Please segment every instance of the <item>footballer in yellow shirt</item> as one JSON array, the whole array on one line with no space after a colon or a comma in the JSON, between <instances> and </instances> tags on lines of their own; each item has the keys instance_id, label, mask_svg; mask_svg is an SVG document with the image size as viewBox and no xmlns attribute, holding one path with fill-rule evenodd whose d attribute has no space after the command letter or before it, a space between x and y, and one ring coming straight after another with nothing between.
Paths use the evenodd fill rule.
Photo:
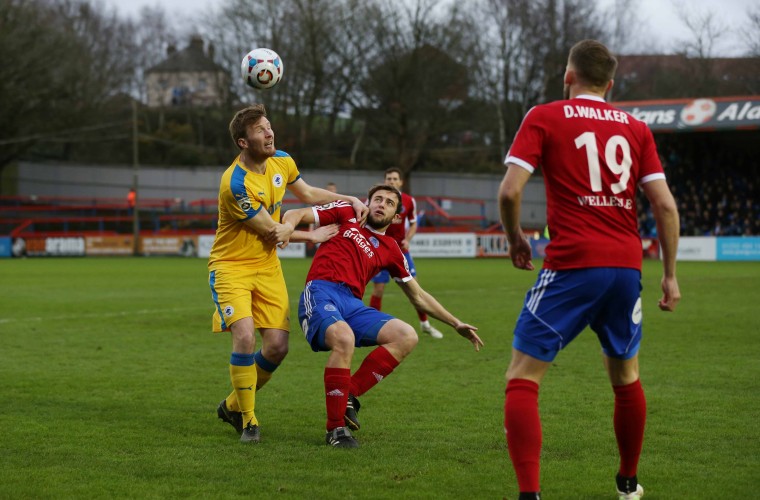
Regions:
<instances>
[{"instance_id":1,"label":"footballer in yellow shirt","mask_svg":"<svg viewBox=\"0 0 760 500\"><path fill-rule=\"evenodd\" d=\"M263 105L257 104L237 111L229 126L233 140L240 150L239 155L222 176L218 202L219 212L218 227L209 260L209 283L215 307L213 315L213 332L230 331L232 339L232 351L229 368L233 391L217 408L219 418L233 426L240 435L240 442L256 443L260 441L259 423L254 413L256 390L266 383L288 353L289 315L289 301L276 247L292 241L311 241L316 243L327 240L337 232L337 227L331 226L308 232L294 231L293 225L280 223L280 211L286 189L307 205L319 205L341 200L351 203L359 220L366 218L368 209L357 197L342 195L309 185L303 180L293 159L286 153L275 149L274 134ZM254 329L259 329L263 346L257 352Z\"/></svg>"}]
</instances>

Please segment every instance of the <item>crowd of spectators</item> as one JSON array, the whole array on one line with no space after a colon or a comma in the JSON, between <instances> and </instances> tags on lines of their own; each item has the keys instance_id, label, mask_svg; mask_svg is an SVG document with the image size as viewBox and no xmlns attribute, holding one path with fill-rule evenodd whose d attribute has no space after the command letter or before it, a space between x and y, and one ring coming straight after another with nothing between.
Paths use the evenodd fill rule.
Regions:
<instances>
[{"instance_id":1,"label":"crowd of spectators","mask_svg":"<svg viewBox=\"0 0 760 500\"><path fill-rule=\"evenodd\" d=\"M760 198L758 192L757 161L742 155L730 155L717 150L696 154L685 154L673 147L661 148L662 160L671 190L678 204L682 236L760 236ZM639 228L642 237L657 237L657 231L650 207L645 197L639 195L638 204Z\"/></svg>"}]
</instances>

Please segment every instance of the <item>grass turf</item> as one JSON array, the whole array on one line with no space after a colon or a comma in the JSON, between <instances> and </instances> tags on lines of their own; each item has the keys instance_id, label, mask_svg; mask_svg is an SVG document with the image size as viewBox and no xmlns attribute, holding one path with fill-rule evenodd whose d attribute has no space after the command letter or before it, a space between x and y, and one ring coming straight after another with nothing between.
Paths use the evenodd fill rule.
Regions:
<instances>
[{"instance_id":1,"label":"grass turf","mask_svg":"<svg viewBox=\"0 0 760 500\"><path fill-rule=\"evenodd\" d=\"M0 308L0 498L122 497L311 498L517 498L517 489L503 435L503 374L509 360L512 327L535 273L517 271L505 260L423 260L416 261L421 284L462 320L478 325L486 346L479 354L450 328L437 324L446 336L438 341L423 335L417 349L385 380L362 398L360 450L333 450L324 445L324 401L322 376L326 354L311 352L297 326L291 333L291 351L284 365L257 398L257 413L262 425L262 444L241 446L232 428L216 419L215 407L228 392L229 340L209 333L212 308L203 259L63 258L0 261L2 300ZM649 417L639 475L649 498L747 498L760 488L760 366L759 263L680 263L679 280L684 298L676 314L658 312L659 263L644 263L644 339L640 356ZM545 498L613 498L617 455L611 423L612 393L606 381L595 336L588 330L560 354L542 385L540 403L543 422L542 483ZM294 313L309 261L286 260L284 267ZM416 314L398 289L388 287L383 309L417 326ZM370 350L358 349L355 367Z\"/></svg>"}]
</instances>

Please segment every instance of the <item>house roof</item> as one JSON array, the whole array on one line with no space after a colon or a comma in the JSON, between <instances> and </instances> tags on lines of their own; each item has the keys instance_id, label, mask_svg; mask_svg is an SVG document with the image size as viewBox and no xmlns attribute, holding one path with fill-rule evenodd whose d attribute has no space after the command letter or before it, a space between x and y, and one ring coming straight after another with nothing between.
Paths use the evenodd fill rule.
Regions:
<instances>
[{"instance_id":1,"label":"house roof","mask_svg":"<svg viewBox=\"0 0 760 500\"><path fill-rule=\"evenodd\" d=\"M206 72L226 72L227 70L215 62L204 50L204 43L202 38L198 36L193 36L190 41L189 45L184 49L179 51L174 51L170 46L168 58L156 65L148 69L145 73L159 73Z\"/></svg>"}]
</instances>

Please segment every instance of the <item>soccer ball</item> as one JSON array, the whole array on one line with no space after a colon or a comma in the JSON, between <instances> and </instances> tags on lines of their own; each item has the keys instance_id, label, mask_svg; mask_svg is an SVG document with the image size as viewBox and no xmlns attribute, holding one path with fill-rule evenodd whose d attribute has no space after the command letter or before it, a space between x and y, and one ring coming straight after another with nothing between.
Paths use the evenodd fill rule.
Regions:
<instances>
[{"instance_id":1,"label":"soccer ball","mask_svg":"<svg viewBox=\"0 0 760 500\"><path fill-rule=\"evenodd\" d=\"M256 48L245 55L241 64L241 71L243 79L248 86L261 90L272 88L282 79L283 71L283 62L279 55L271 49L263 48Z\"/></svg>"}]
</instances>

